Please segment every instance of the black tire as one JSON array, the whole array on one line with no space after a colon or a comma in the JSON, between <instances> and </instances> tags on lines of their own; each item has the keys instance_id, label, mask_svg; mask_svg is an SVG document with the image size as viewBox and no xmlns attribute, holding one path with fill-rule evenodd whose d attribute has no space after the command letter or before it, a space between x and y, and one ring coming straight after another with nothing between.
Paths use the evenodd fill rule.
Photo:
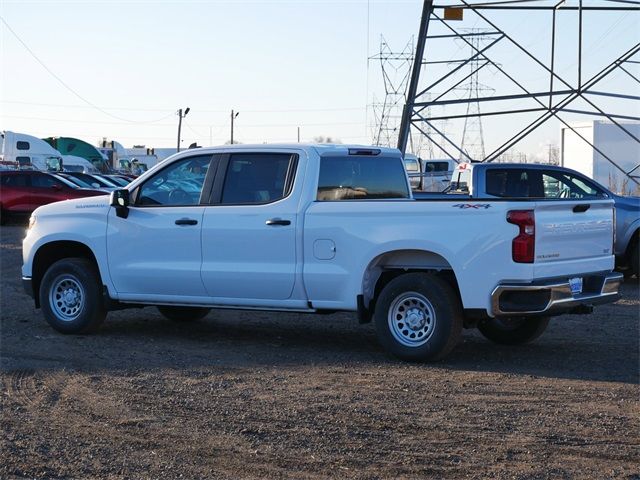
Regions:
<instances>
[{"instance_id":1,"label":"black tire","mask_svg":"<svg viewBox=\"0 0 640 480\"><path fill-rule=\"evenodd\" d=\"M443 358L454 348L460 338L463 321L462 307L458 298L451 287L443 280L433 275L422 273L408 273L395 278L383 288L376 302L374 317L378 339L389 352L398 358L409 361L434 361Z\"/></svg>"},{"instance_id":2,"label":"black tire","mask_svg":"<svg viewBox=\"0 0 640 480\"><path fill-rule=\"evenodd\" d=\"M190 307L168 306L158 306L157 308L164 317L175 322L185 322L196 321L206 317L210 310L209 308L201 307Z\"/></svg>"},{"instance_id":3,"label":"black tire","mask_svg":"<svg viewBox=\"0 0 640 480\"><path fill-rule=\"evenodd\" d=\"M107 313L102 295L102 289L99 274L94 263L86 259L80 258L66 258L56 262L48 268L42 279L39 290L40 304L46 321L57 331L66 334L81 334L95 331L103 322Z\"/></svg>"},{"instance_id":4,"label":"black tire","mask_svg":"<svg viewBox=\"0 0 640 480\"><path fill-rule=\"evenodd\" d=\"M538 338L546 329L549 323L549 317L518 317L520 318L496 319L491 319L482 321L478 324L478 328L484 337L496 343L506 345L516 345L528 343Z\"/></svg>"},{"instance_id":5,"label":"black tire","mask_svg":"<svg viewBox=\"0 0 640 480\"><path fill-rule=\"evenodd\" d=\"M639 278L640 258L639 254L640 250L640 241L636 240L635 245L633 246L629 256L629 269L631 274Z\"/></svg>"}]
</instances>

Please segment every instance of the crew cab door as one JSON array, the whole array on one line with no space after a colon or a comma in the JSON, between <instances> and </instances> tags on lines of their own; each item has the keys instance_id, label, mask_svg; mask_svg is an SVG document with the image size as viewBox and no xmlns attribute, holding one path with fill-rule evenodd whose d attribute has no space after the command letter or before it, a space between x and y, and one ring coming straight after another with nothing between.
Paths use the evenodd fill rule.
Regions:
<instances>
[{"instance_id":1,"label":"crew cab door","mask_svg":"<svg viewBox=\"0 0 640 480\"><path fill-rule=\"evenodd\" d=\"M113 208L109 211L107 242L109 271L114 285L119 294L145 296L145 299L153 299L153 295L190 297L207 295L200 276L201 257L201 231L206 202L217 162L217 156L197 154L171 163L154 174L132 192L132 201L127 218L119 218Z\"/></svg>"},{"instance_id":2,"label":"crew cab door","mask_svg":"<svg viewBox=\"0 0 640 480\"><path fill-rule=\"evenodd\" d=\"M297 200L290 195L296 170L298 155L289 153L248 152L223 155L216 178L211 204L204 212L202 232L203 255L202 278L209 296L221 299L241 299L284 300L291 296L295 281L296 265L296 250Z\"/></svg>"}]
</instances>

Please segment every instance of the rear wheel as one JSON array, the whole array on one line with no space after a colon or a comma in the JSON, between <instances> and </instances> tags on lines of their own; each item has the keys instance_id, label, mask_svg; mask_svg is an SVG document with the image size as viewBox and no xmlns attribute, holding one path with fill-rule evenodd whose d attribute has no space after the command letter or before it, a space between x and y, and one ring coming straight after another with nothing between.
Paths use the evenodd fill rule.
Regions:
<instances>
[{"instance_id":1,"label":"rear wheel","mask_svg":"<svg viewBox=\"0 0 640 480\"><path fill-rule=\"evenodd\" d=\"M484 337L498 344L511 345L525 344L538 338L547 328L549 321L549 317L516 317L518 318L491 319L482 321L478 324L478 328Z\"/></svg>"},{"instance_id":2,"label":"rear wheel","mask_svg":"<svg viewBox=\"0 0 640 480\"><path fill-rule=\"evenodd\" d=\"M635 244L632 248L631 252L629 256L629 269L631 274L639 278L640 259L639 255L640 249L640 241L636 240Z\"/></svg>"},{"instance_id":3,"label":"rear wheel","mask_svg":"<svg viewBox=\"0 0 640 480\"><path fill-rule=\"evenodd\" d=\"M210 308L198 307L189 307L167 306L157 306L159 312L167 319L178 322L186 322L199 320L205 317L210 312Z\"/></svg>"},{"instance_id":4,"label":"rear wheel","mask_svg":"<svg viewBox=\"0 0 640 480\"><path fill-rule=\"evenodd\" d=\"M45 319L53 328L62 333L69 334L87 333L96 330L105 319L106 313L102 298L100 278L94 263L84 258L67 258L58 261L51 265L43 276L39 290L40 303Z\"/></svg>"},{"instance_id":5,"label":"rear wheel","mask_svg":"<svg viewBox=\"0 0 640 480\"><path fill-rule=\"evenodd\" d=\"M441 359L455 347L461 334L463 316L459 300L450 286L443 280L435 276L422 273L408 273L395 278L384 287L377 300L374 315L378 339L387 350L398 358L411 361L431 361Z\"/></svg>"}]
</instances>

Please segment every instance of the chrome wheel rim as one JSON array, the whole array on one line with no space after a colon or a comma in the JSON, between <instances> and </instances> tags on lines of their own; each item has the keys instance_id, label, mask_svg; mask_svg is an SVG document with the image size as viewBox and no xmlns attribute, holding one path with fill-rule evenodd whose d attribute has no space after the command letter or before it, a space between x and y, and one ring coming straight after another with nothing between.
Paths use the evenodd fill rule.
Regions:
<instances>
[{"instance_id":1,"label":"chrome wheel rim","mask_svg":"<svg viewBox=\"0 0 640 480\"><path fill-rule=\"evenodd\" d=\"M70 274L65 274L56 278L50 291L49 298L49 304L52 311L60 320L67 322L76 320L80 314L83 308L85 297L85 293L80 281L74 276Z\"/></svg>"},{"instance_id":2,"label":"chrome wheel rim","mask_svg":"<svg viewBox=\"0 0 640 480\"><path fill-rule=\"evenodd\" d=\"M429 340L433 333L436 322L436 317L434 309L430 301L422 294L415 292L408 292L401 295L395 299L390 308L388 314L388 320L389 328L395 340L404 345L410 347L418 347L425 344Z\"/></svg>"}]
</instances>

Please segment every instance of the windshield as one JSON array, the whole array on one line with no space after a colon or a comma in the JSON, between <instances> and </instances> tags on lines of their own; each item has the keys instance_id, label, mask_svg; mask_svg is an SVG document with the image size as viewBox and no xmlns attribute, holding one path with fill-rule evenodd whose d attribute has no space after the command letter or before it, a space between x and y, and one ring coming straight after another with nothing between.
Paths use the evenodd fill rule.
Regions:
<instances>
[{"instance_id":1,"label":"windshield","mask_svg":"<svg viewBox=\"0 0 640 480\"><path fill-rule=\"evenodd\" d=\"M45 161L46 169L50 171L62 171L62 162L60 158L58 157L48 157Z\"/></svg>"},{"instance_id":2,"label":"windshield","mask_svg":"<svg viewBox=\"0 0 640 480\"><path fill-rule=\"evenodd\" d=\"M78 188L78 185L66 178L58 174L52 174L52 176L63 183L67 186L71 188L76 189Z\"/></svg>"},{"instance_id":3,"label":"windshield","mask_svg":"<svg viewBox=\"0 0 640 480\"><path fill-rule=\"evenodd\" d=\"M90 177L101 185L105 187L117 187L118 185L114 182L109 179L109 180L104 177L95 175L89 175Z\"/></svg>"},{"instance_id":4,"label":"windshield","mask_svg":"<svg viewBox=\"0 0 640 480\"><path fill-rule=\"evenodd\" d=\"M126 186L131 182L120 177L111 176L107 178L109 179L108 180L114 183L116 183L120 186Z\"/></svg>"},{"instance_id":5,"label":"windshield","mask_svg":"<svg viewBox=\"0 0 640 480\"><path fill-rule=\"evenodd\" d=\"M94 188L96 187L80 179L75 177L62 174L60 176L64 178L78 186L82 188Z\"/></svg>"}]
</instances>

